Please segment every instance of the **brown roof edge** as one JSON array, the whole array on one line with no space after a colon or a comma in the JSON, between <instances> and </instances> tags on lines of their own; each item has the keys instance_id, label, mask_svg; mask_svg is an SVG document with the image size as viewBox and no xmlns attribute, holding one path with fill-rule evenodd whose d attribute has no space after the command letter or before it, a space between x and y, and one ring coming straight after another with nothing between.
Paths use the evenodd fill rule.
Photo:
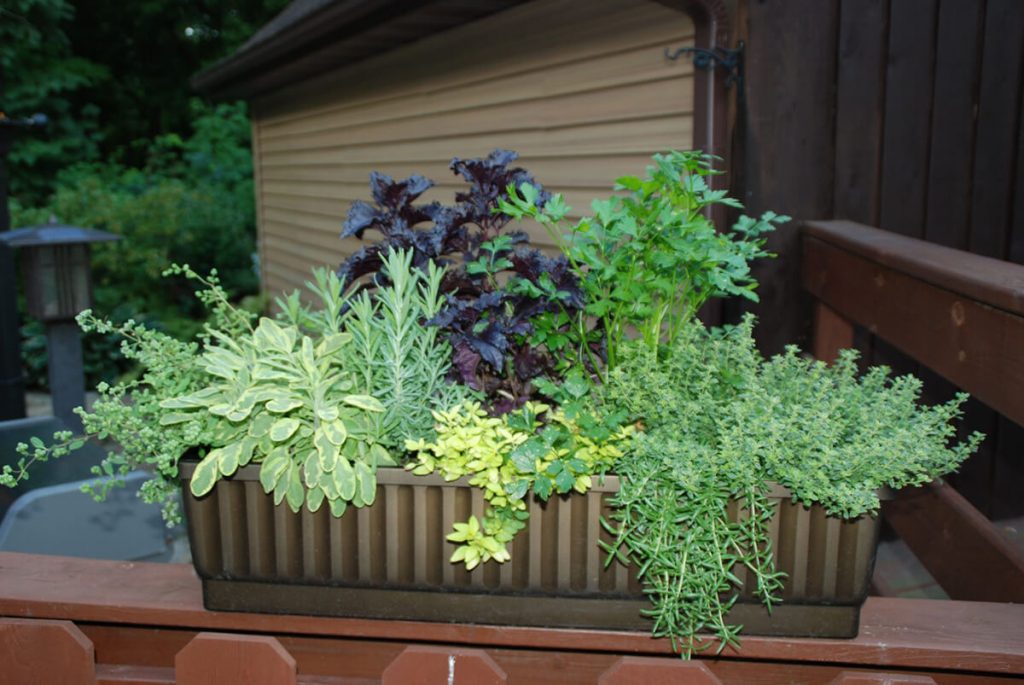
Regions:
<instances>
[{"instance_id":1,"label":"brown roof edge","mask_svg":"<svg viewBox=\"0 0 1024 685\"><path fill-rule=\"evenodd\" d=\"M263 27L238 51L191 78L193 90L216 99L246 99L316 75L335 66L330 60L342 55L348 64L361 60L388 49L521 4L527 0L294 0L285 10ZM730 22L729 0L655 0L689 12L698 26L698 43L711 47L728 45ZM398 30L387 31L388 25L401 24ZM418 24L424 28L421 34L412 30ZM381 30L381 37L372 36L375 30Z\"/></svg>"},{"instance_id":2,"label":"brown roof edge","mask_svg":"<svg viewBox=\"0 0 1024 685\"><path fill-rule=\"evenodd\" d=\"M227 90L237 97L249 97L244 83L257 74L297 58L326 44L360 34L393 18L437 2L439 0L338 0L334 2L321 0L295 0L234 53L191 78L191 86L199 93L217 98Z\"/></svg>"}]
</instances>

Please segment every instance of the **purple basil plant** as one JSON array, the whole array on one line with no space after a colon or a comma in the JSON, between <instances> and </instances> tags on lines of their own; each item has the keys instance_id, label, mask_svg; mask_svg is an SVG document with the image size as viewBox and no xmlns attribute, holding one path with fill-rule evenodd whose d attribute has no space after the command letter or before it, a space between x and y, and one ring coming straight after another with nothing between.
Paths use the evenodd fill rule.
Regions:
<instances>
[{"instance_id":1,"label":"purple basil plant","mask_svg":"<svg viewBox=\"0 0 1024 685\"><path fill-rule=\"evenodd\" d=\"M509 166L519 155L499 149L481 159L453 159L448 167L468 183L468 190L456 194L454 205L416 202L434 183L418 174L400 181L374 171L369 178L374 204L358 201L351 206L341 236L363 239L366 230L378 230L383 239L364 246L340 265L339 274L346 286L359 282L369 285L382 281L382 258L390 248L412 250L414 268L424 269L430 260L447 268L442 287L447 303L437 316L425 323L443 328L453 348L453 378L483 393L493 414L502 414L523 404L536 393L534 381L541 377L556 380L566 357L564 330L577 318L585 303L576 278L563 256L549 257L529 245L529 237L524 231L504 231L511 218L496 209L511 183L517 189L525 182L537 188L539 206L550 197L525 169Z\"/></svg>"}]
</instances>

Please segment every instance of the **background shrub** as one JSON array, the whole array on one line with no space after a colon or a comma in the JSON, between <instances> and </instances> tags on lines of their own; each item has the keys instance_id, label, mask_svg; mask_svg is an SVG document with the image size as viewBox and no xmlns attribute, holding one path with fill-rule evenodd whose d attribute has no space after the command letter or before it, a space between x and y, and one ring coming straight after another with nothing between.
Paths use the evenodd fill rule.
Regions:
<instances>
[{"instance_id":1,"label":"background shrub","mask_svg":"<svg viewBox=\"0 0 1024 685\"><path fill-rule=\"evenodd\" d=\"M45 203L29 208L12 205L12 225L23 226L45 223L52 215L62 222L108 231L124 237L121 241L93 247L94 308L116 322L132 318L177 336L192 336L201 326L205 314L192 295L193 288L182 278L165 279L160 275L172 263L186 263L202 274L217 266L224 287L235 296L253 295L259 288L254 260L255 246L254 209L249 127L244 103L224 104L212 108L194 100L194 131L187 139L174 134L160 136L147 143L147 163L142 169L129 168L115 161L79 163L59 174L55 191ZM84 352L88 382L111 381L129 368L115 353L116 341L93 334L86 338ZM46 351L43 325L25 317L22 354L30 386L45 387Z\"/></svg>"}]
</instances>

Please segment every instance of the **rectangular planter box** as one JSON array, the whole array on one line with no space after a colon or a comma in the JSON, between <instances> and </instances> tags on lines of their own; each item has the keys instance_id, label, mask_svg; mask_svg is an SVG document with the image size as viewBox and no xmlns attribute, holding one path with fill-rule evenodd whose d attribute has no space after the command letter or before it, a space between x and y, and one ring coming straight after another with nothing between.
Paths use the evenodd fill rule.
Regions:
<instances>
[{"instance_id":1,"label":"rectangular planter box","mask_svg":"<svg viewBox=\"0 0 1024 685\"><path fill-rule=\"evenodd\" d=\"M186 487L195 463L183 462L184 502L195 568L202 581L206 608L216 610L580 628L650 630L650 622L639 613L648 606L633 568L615 562L605 568L606 556L596 542L609 539L599 520L612 512L608 501L618 489L618 479L610 476L587 493L531 501L528 526L510 546L511 560L501 565L489 561L471 572L448 561L456 546L445 540L454 523L484 512L482 492L460 481L447 482L438 476L415 476L401 469L379 469L377 499L372 507L350 509L338 520L324 507L314 515L304 509L297 515L285 505L275 506L258 481L258 466L245 466L203 498L193 498ZM778 568L788 574L782 604L769 613L747 592L730 613L729 621L743 624L745 634L845 637L856 636L861 605L866 597L873 566L879 523L868 516L851 522L826 517L822 508L793 505L785 488L774 487L771 497L780 501L770 529Z\"/></svg>"}]
</instances>

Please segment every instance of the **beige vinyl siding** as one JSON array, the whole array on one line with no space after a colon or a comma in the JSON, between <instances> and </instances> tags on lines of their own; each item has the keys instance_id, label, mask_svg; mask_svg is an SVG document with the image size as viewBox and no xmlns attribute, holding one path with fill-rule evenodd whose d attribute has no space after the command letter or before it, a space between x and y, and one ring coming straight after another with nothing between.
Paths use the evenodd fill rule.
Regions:
<instances>
[{"instance_id":1,"label":"beige vinyl siding","mask_svg":"<svg viewBox=\"0 0 1024 685\"><path fill-rule=\"evenodd\" d=\"M693 43L693 22L684 13L647 0L537 0L277 92L254 103L254 141L263 286L270 294L300 286L313 266L337 263L360 243L337 237L351 201L369 199L368 174L375 169L399 178L418 172L437 182L423 199L452 202L454 192L466 186L447 169L451 157L475 157L500 147L520 152L521 162L550 191L563 193L575 212L586 211L591 200L608 194L616 176L641 172L654 152L693 146L693 68L687 60L669 61L664 48ZM538 228L529 229L540 245L551 242Z\"/></svg>"}]
</instances>

